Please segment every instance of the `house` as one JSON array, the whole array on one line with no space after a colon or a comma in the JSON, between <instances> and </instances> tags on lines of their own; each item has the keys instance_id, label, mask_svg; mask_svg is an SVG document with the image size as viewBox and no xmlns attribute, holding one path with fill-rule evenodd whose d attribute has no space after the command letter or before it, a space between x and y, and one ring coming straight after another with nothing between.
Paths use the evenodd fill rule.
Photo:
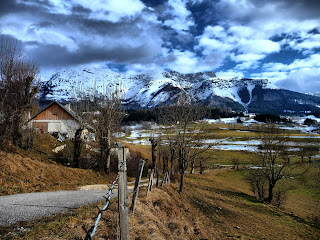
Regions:
<instances>
[{"instance_id":1,"label":"house","mask_svg":"<svg viewBox=\"0 0 320 240\"><path fill-rule=\"evenodd\" d=\"M38 129L43 133L49 133L53 135L59 136L63 138L67 137L68 138L74 138L76 130L80 128L82 122L81 118L74 113L70 107L70 103L64 106L58 102L54 101L40 111L28 121L29 127L36 129ZM89 133L86 128L83 133Z\"/></svg>"}]
</instances>

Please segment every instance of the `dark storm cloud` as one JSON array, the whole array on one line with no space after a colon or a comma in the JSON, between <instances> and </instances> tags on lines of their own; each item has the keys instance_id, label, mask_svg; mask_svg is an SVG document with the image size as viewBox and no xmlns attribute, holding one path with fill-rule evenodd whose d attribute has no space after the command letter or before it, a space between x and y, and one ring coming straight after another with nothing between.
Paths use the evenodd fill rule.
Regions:
<instances>
[{"instance_id":1,"label":"dark storm cloud","mask_svg":"<svg viewBox=\"0 0 320 240\"><path fill-rule=\"evenodd\" d=\"M161 5L163 5L168 1L166 0L142 0L142 1L146 6L151 7L157 7Z\"/></svg>"},{"instance_id":2,"label":"dark storm cloud","mask_svg":"<svg viewBox=\"0 0 320 240\"><path fill-rule=\"evenodd\" d=\"M28 45L37 46L37 48L29 50L29 52L34 58L35 62L46 67L73 66L80 64L86 64L98 62L103 61L109 62L124 63L145 63L150 61L153 59L151 57L153 54L149 52L152 48L145 48L145 46L140 46L133 48L128 45L117 46L110 49L105 48L103 49L96 47L92 45L84 45L80 46L78 51L73 52L69 52L65 47L54 45L46 45L33 42L28 42ZM150 56L149 60L146 56Z\"/></svg>"},{"instance_id":3,"label":"dark storm cloud","mask_svg":"<svg viewBox=\"0 0 320 240\"><path fill-rule=\"evenodd\" d=\"M1 1L0 2L0 16L1 16L8 13L9 12L13 11L12 10L17 8L16 4L14 0L3 0Z\"/></svg>"},{"instance_id":4,"label":"dark storm cloud","mask_svg":"<svg viewBox=\"0 0 320 240\"><path fill-rule=\"evenodd\" d=\"M29 12L35 14L36 14L42 11L51 7L52 7L52 4L47 0L39 1L41 0L25 0L21 1L13 0L1 0L0 3L0 17L9 13L22 13Z\"/></svg>"},{"instance_id":5,"label":"dark storm cloud","mask_svg":"<svg viewBox=\"0 0 320 240\"><path fill-rule=\"evenodd\" d=\"M144 10L144 14L122 18L118 21L114 22L96 19L89 17L91 10L78 4L73 5L69 14L60 13L51 9L52 6L49 1L24 1L20 4L14 3L12 1L0 2L5 5L6 13L18 13L23 5L24 12L29 20L34 19L37 21L28 26L27 34L36 35L41 31L41 36L55 32L69 39L67 44L61 44L58 34L56 45L54 42L55 35L41 41L36 40L25 40L26 50L28 54L32 56L39 65L46 68L52 66L62 66L64 67L73 65L107 61L113 61L116 63L142 63L149 62L160 53L162 42L160 35L162 30L154 21L143 19L152 13L149 9ZM34 11L36 7L37 11Z\"/></svg>"},{"instance_id":6,"label":"dark storm cloud","mask_svg":"<svg viewBox=\"0 0 320 240\"><path fill-rule=\"evenodd\" d=\"M92 12L91 10L80 5L76 5L72 7L72 13L75 15L79 15L77 14L83 15L87 15L91 13Z\"/></svg>"},{"instance_id":7,"label":"dark storm cloud","mask_svg":"<svg viewBox=\"0 0 320 240\"><path fill-rule=\"evenodd\" d=\"M318 0L270 0L266 1L256 0L251 0L254 5L258 7L261 7L267 4L278 4L281 8L285 9L289 12L293 11L294 13L295 11L295 17L304 18L319 18L320 1Z\"/></svg>"}]
</instances>

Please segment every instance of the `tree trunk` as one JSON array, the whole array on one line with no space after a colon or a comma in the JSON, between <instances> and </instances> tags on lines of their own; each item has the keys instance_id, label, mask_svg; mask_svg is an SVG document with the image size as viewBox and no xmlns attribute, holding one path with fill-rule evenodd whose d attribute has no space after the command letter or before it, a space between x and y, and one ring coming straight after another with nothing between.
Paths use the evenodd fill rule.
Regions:
<instances>
[{"instance_id":1,"label":"tree trunk","mask_svg":"<svg viewBox=\"0 0 320 240\"><path fill-rule=\"evenodd\" d=\"M195 173L194 172L195 162L194 159L191 163L190 175L191 174Z\"/></svg>"},{"instance_id":2,"label":"tree trunk","mask_svg":"<svg viewBox=\"0 0 320 240\"><path fill-rule=\"evenodd\" d=\"M157 166L156 175L156 186L158 189L159 185L159 180L160 176L159 172L159 168Z\"/></svg>"},{"instance_id":3,"label":"tree trunk","mask_svg":"<svg viewBox=\"0 0 320 240\"><path fill-rule=\"evenodd\" d=\"M77 129L77 130L75 134L74 141L74 155L73 164L75 168L79 168L80 166L80 160L82 147L82 143L81 134L83 129L81 128Z\"/></svg>"},{"instance_id":4,"label":"tree trunk","mask_svg":"<svg viewBox=\"0 0 320 240\"><path fill-rule=\"evenodd\" d=\"M184 169L181 169L180 172L181 176L180 181L180 185L179 192L182 193L183 192L184 182L184 177L185 173Z\"/></svg>"},{"instance_id":5,"label":"tree trunk","mask_svg":"<svg viewBox=\"0 0 320 240\"><path fill-rule=\"evenodd\" d=\"M267 200L268 203L271 203L273 198L273 192L275 185L276 184L270 183L269 184L269 188L268 192L269 192Z\"/></svg>"},{"instance_id":6,"label":"tree trunk","mask_svg":"<svg viewBox=\"0 0 320 240\"><path fill-rule=\"evenodd\" d=\"M155 149L157 145L154 139L150 139L152 146L152 169L155 169L156 161L156 154L155 156L156 149Z\"/></svg>"},{"instance_id":7,"label":"tree trunk","mask_svg":"<svg viewBox=\"0 0 320 240\"><path fill-rule=\"evenodd\" d=\"M200 174L203 174L203 168L202 161L200 161Z\"/></svg>"},{"instance_id":8,"label":"tree trunk","mask_svg":"<svg viewBox=\"0 0 320 240\"><path fill-rule=\"evenodd\" d=\"M174 171L174 164L175 150L173 147L170 151L170 165L171 163L170 170L170 176L172 176Z\"/></svg>"},{"instance_id":9,"label":"tree trunk","mask_svg":"<svg viewBox=\"0 0 320 240\"><path fill-rule=\"evenodd\" d=\"M110 162L111 156L110 158L111 144L111 125L107 130L107 134L106 145L107 149L106 154L106 161L105 172L108 173L110 172ZM125 155L125 152L124 153Z\"/></svg>"},{"instance_id":10,"label":"tree trunk","mask_svg":"<svg viewBox=\"0 0 320 240\"><path fill-rule=\"evenodd\" d=\"M16 130L16 126L14 126L15 129L13 131L13 144L18 147L21 148L22 146L22 136L21 132L17 129Z\"/></svg>"}]
</instances>

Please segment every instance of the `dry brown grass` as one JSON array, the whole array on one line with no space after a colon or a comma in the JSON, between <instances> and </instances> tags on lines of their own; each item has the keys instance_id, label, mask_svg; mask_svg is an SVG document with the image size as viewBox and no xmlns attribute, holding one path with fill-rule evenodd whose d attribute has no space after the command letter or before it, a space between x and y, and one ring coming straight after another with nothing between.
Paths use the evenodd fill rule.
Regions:
<instances>
[{"instance_id":1,"label":"dry brown grass","mask_svg":"<svg viewBox=\"0 0 320 240\"><path fill-rule=\"evenodd\" d=\"M129 148L130 153L140 152L141 156L145 159L149 159L150 161L151 157L151 147L149 146L135 145L129 144L131 143L122 142L125 147Z\"/></svg>"},{"instance_id":2,"label":"dry brown grass","mask_svg":"<svg viewBox=\"0 0 320 240\"><path fill-rule=\"evenodd\" d=\"M299 218L295 209L290 209L294 212L289 212L264 203L257 202L252 195L248 186L245 182L241 175L234 172L229 171L216 174L208 174L203 176L195 175L187 180L186 189L186 197L191 200L196 208L197 208L209 218L208 222L208 228L214 228L219 239L299 239L319 239L320 235L320 229L311 221L307 219Z\"/></svg>"},{"instance_id":3,"label":"dry brown grass","mask_svg":"<svg viewBox=\"0 0 320 240\"><path fill-rule=\"evenodd\" d=\"M195 213L194 209L190 203L190 202L185 199L185 196L178 194L175 188L167 187L162 190L160 189L155 189L147 196L140 197L137 204L135 214L130 216L130 226L132 229L130 233L130 239L215 239L214 234L214 229L207 229L203 220L204 216Z\"/></svg>"},{"instance_id":4,"label":"dry brown grass","mask_svg":"<svg viewBox=\"0 0 320 240\"><path fill-rule=\"evenodd\" d=\"M135 213L130 215L130 239L253 239L320 239L320 229L306 219L299 218L293 213L265 204L257 202L251 194L247 185L240 174L231 171L218 170L202 175L187 175L184 194L178 194L178 185L174 184L158 189L154 188L147 197L144 187L140 190ZM94 222L97 211L94 204L68 213L31 222L16 225L5 228L0 228L0 238L7 239L83 239L85 234L81 226L89 228ZM95 239L116 239L117 213L117 202L114 198L99 225ZM22 225L26 229L25 233L20 231Z\"/></svg>"},{"instance_id":5,"label":"dry brown grass","mask_svg":"<svg viewBox=\"0 0 320 240\"><path fill-rule=\"evenodd\" d=\"M75 169L62 166L52 161L40 159L37 157L24 153L24 156L18 153L14 153L0 152L0 195L4 195L18 193L42 191L64 190L75 189L81 185L104 183L106 182L107 178L111 178L114 176L104 176L96 173L91 170Z\"/></svg>"}]
</instances>

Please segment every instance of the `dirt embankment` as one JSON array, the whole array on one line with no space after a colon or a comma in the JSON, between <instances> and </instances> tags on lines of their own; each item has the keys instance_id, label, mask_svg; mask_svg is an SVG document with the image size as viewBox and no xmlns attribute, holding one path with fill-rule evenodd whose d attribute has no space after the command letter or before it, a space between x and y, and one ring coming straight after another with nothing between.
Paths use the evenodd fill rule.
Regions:
<instances>
[{"instance_id":1,"label":"dirt embankment","mask_svg":"<svg viewBox=\"0 0 320 240\"><path fill-rule=\"evenodd\" d=\"M19 193L43 191L66 190L77 189L78 186L90 184L106 183L107 179L113 177L111 176L106 177L91 170L75 169L66 167L49 160L42 160L36 157L30 156L26 154L0 152L0 195L5 195Z\"/></svg>"}]
</instances>

